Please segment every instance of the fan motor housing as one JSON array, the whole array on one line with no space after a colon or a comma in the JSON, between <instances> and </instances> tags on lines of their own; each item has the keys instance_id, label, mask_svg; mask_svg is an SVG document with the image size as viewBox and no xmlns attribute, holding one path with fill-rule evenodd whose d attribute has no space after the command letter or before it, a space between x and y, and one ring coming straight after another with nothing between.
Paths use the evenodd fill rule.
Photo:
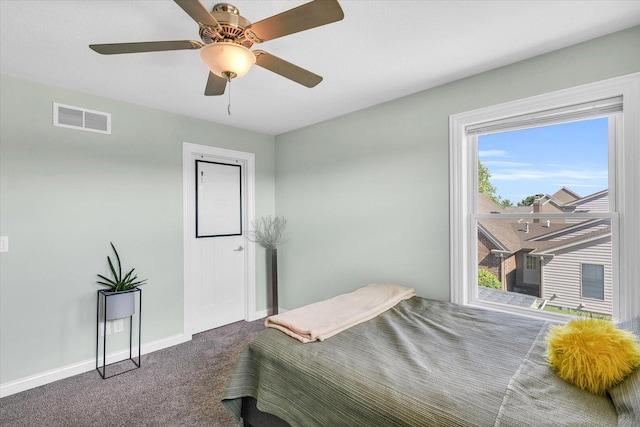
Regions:
<instances>
[{"instance_id":1,"label":"fan motor housing","mask_svg":"<svg viewBox=\"0 0 640 427\"><path fill-rule=\"evenodd\" d=\"M203 42L207 44L223 41L232 41L248 48L254 44L245 37L245 29L252 24L245 18L239 15L239 10L234 6L227 3L219 3L213 7L211 14L220 25L219 29L201 26L200 31L200 36Z\"/></svg>"}]
</instances>

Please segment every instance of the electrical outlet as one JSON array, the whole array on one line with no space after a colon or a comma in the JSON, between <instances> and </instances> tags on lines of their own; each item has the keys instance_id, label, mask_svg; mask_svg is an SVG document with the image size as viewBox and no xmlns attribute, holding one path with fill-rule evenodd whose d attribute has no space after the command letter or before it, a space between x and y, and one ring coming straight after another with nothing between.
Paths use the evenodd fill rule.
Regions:
<instances>
[{"instance_id":1,"label":"electrical outlet","mask_svg":"<svg viewBox=\"0 0 640 427\"><path fill-rule=\"evenodd\" d=\"M114 335L116 333L122 332L124 328L124 319L118 319L113 321L113 331Z\"/></svg>"},{"instance_id":2,"label":"electrical outlet","mask_svg":"<svg viewBox=\"0 0 640 427\"><path fill-rule=\"evenodd\" d=\"M112 321L107 321L106 324L106 335L108 335L112 334ZM100 322L99 327L100 335L101 337L104 336L105 332L105 327L104 329L105 324L102 322Z\"/></svg>"},{"instance_id":3,"label":"electrical outlet","mask_svg":"<svg viewBox=\"0 0 640 427\"><path fill-rule=\"evenodd\" d=\"M106 335L109 335L121 332L124 330L124 319L117 319L113 320L108 320L106 323ZM100 336L104 336L105 331L103 322L100 322L99 328L100 332Z\"/></svg>"}]
</instances>

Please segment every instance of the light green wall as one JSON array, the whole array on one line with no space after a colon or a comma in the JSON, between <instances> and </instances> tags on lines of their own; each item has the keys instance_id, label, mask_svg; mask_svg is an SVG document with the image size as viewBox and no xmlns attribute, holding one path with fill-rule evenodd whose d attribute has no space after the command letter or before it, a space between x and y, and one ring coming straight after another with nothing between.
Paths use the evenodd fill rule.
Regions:
<instances>
[{"instance_id":1,"label":"light green wall","mask_svg":"<svg viewBox=\"0 0 640 427\"><path fill-rule=\"evenodd\" d=\"M106 273L106 256L111 254L110 241L115 243L126 267L133 267L150 282L143 287L143 344L183 333L182 142L188 142L256 153L256 214L260 216L274 213L274 137L129 104L2 76L0 82L0 171L1 175L0 234L9 236L10 251L0 255L0 382L4 383L95 358L95 323L96 273ZM52 102L112 113L112 135L106 135L52 127ZM266 310L266 289L263 263L257 263L257 309Z\"/></svg>"},{"instance_id":2,"label":"light green wall","mask_svg":"<svg viewBox=\"0 0 640 427\"><path fill-rule=\"evenodd\" d=\"M287 233L288 241L279 248L279 277L281 306L289 309L357 288L371 282L393 282L415 287L419 296L449 300L449 141L448 137L449 115L621 75L640 71L640 26L634 28L524 61L278 136L276 142L276 212L288 218Z\"/></svg>"}]
</instances>

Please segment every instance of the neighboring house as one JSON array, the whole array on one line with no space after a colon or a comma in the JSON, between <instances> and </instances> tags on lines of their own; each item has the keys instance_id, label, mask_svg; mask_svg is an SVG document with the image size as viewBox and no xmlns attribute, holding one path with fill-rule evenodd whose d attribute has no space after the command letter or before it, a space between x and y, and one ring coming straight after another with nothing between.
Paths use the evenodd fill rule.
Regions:
<instances>
[{"instance_id":1,"label":"neighboring house","mask_svg":"<svg viewBox=\"0 0 640 427\"><path fill-rule=\"evenodd\" d=\"M552 221L534 219L530 222L516 219L502 219L497 215L496 219L483 220L479 222L478 239L478 267L490 271L498 277L505 291L531 295L546 300L549 305L608 314L612 313L611 225L609 220L576 218L572 219L556 218ZM552 195L547 195L535 200L533 205L525 210L521 207L502 209L484 194L479 195L479 212L486 213L518 212L523 213L576 213L608 210L608 191L604 190L582 198L568 189L563 188Z\"/></svg>"}]
</instances>

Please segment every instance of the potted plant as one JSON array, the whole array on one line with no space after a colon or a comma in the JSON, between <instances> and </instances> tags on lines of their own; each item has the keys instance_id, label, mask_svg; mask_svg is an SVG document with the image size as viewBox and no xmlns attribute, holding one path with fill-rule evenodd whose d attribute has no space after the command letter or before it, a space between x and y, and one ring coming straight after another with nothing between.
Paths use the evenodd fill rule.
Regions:
<instances>
[{"instance_id":1,"label":"potted plant","mask_svg":"<svg viewBox=\"0 0 640 427\"><path fill-rule=\"evenodd\" d=\"M111 320L131 316L134 312L134 293L131 291L144 284L147 279L138 279L138 276L134 274L134 267L127 273L123 275L120 257L113 243L110 243L116 258L117 269L109 256L107 258L110 270L113 277L108 278L100 274L96 275L101 279L97 281L98 284L106 286L109 288L105 293L106 319ZM106 303L107 298L110 300Z\"/></svg>"},{"instance_id":2,"label":"potted plant","mask_svg":"<svg viewBox=\"0 0 640 427\"><path fill-rule=\"evenodd\" d=\"M258 243L266 249L267 271L267 284L270 291L270 297L268 302L271 307L271 314L278 314L278 290L277 267L277 245L281 243L282 233L286 225L286 219L283 217L276 217L266 216L252 223L252 228L251 233L254 237L253 241Z\"/></svg>"}]
</instances>

